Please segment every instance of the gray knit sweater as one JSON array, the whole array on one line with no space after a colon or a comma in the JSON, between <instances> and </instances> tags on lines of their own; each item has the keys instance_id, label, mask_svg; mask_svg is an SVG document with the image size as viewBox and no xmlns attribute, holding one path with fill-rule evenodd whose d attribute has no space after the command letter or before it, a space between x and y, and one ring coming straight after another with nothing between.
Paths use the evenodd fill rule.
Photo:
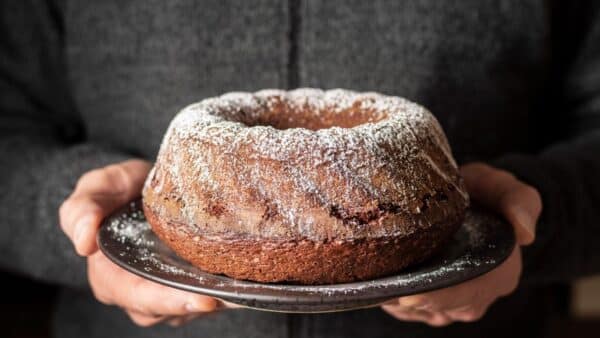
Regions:
<instances>
[{"instance_id":1,"label":"gray knit sweater","mask_svg":"<svg viewBox=\"0 0 600 338\"><path fill-rule=\"evenodd\" d=\"M600 272L600 164L600 7L593 1L494 0L452 1L427 0L397 1L363 1L275 0L241 1L146 0L62 1L6 0L0 2L0 237L0 267L62 286L54 320L57 337L375 337L505 336L521 325L533 337L553 310L552 285L568 282L578 276ZM520 291L494 305L482 322L434 330L420 324L404 324L376 309L324 315L284 315L245 310L225 312L203 318L177 330L163 325L147 329L136 328L119 309L98 304L88 290L84 259L78 258L57 224L57 208L84 171L135 156L153 160L167 125L178 109L194 101L229 91L300 86L378 91L403 96L429 107L442 123L459 163L481 159L506 168L541 191L545 208L540 223L537 243L525 251L525 271Z\"/></svg>"}]
</instances>

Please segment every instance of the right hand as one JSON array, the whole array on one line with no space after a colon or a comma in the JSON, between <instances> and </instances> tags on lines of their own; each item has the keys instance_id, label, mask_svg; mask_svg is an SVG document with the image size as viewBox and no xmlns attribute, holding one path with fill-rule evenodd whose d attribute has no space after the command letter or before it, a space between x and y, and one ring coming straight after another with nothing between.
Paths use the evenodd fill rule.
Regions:
<instances>
[{"instance_id":1,"label":"right hand","mask_svg":"<svg viewBox=\"0 0 600 338\"><path fill-rule=\"evenodd\" d=\"M89 283L96 298L103 304L120 306L135 323L141 326L149 326L165 321L172 325L180 325L203 314L235 306L207 296L186 292L158 284L129 273L111 262L96 246L96 234L103 219L116 209L138 197L151 167L150 163L140 160L129 160L84 173L79 180L73 192L62 204L59 211L61 228L71 240L78 254L87 257Z\"/></svg>"}]
</instances>

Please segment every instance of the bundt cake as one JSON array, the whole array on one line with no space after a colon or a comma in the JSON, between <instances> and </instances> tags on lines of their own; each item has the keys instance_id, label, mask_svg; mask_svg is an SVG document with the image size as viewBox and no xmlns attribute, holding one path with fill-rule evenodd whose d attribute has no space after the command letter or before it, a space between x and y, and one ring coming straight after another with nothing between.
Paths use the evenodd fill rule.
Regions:
<instances>
[{"instance_id":1,"label":"bundt cake","mask_svg":"<svg viewBox=\"0 0 600 338\"><path fill-rule=\"evenodd\" d=\"M469 200L446 138L437 120L425 108L404 99L371 92L361 93L345 90L296 89L291 91L265 90L254 93L231 93L201 101L185 108L173 119L165 135L156 160L143 188L143 209L154 233L181 257L204 271L257 282L287 282L301 284L325 284L364 280L392 274L403 268L426 259L453 235L462 222Z\"/></svg>"}]
</instances>

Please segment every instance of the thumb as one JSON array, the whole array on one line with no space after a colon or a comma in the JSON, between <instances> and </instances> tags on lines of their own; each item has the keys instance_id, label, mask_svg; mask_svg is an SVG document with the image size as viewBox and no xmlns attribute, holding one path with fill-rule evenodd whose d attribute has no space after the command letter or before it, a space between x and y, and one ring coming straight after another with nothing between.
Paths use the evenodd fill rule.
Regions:
<instances>
[{"instance_id":1,"label":"thumb","mask_svg":"<svg viewBox=\"0 0 600 338\"><path fill-rule=\"evenodd\" d=\"M517 241L519 245L529 245L534 241L535 237L536 224L542 209L541 197L536 189L519 180L509 172L481 163L471 163L461 167L461 174L464 178L467 189L472 199L504 216L514 227Z\"/></svg>"},{"instance_id":2,"label":"thumb","mask_svg":"<svg viewBox=\"0 0 600 338\"><path fill-rule=\"evenodd\" d=\"M130 160L90 171L83 175L79 180L73 193L64 201L59 210L60 225L64 232L71 240L78 254L87 256L97 251L96 238L96 232L103 219L115 210L139 196L145 179L151 167L148 162L140 160Z\"/></svg>"}]
</instances>

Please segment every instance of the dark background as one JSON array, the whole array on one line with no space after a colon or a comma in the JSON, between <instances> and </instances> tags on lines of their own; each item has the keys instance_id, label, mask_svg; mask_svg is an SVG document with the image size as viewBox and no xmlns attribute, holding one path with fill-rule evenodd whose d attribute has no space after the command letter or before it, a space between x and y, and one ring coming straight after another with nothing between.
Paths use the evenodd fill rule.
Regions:
<instances>
[{"instance_id":1,"label":"dark background","mask_svg":"<svg viewBox=\"0 0 600 338\"><path fill-rule=\"evenodd\" d=\"M52 310L53 300L57 289L50 285L39 283L5 272L0 272L0 277L2 281L2 287L3 297L0 307L0 336L7 338L50 337L50 322Z\"/></svg>"}]
</instances>

